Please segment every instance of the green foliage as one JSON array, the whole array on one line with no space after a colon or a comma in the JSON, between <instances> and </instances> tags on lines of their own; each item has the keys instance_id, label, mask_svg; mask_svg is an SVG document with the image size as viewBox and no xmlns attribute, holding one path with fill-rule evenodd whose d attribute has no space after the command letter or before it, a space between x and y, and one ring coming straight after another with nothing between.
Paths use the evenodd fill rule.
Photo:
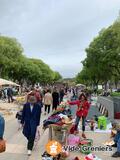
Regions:
<instances>
[{"instance_id":1,"label":"green foliage","mask_svg":"<svg viewBox=\"0 0 120 160\"><path fill-rule=\"evenodd\" d=\"M54 72L54 81L57 81L62 79L62 77L59 72Z\"/></svg>"},{"instance_id":2,"label":"green foliage","mask_svg":"<svg viewBox=\"0 0 120 160\"><path fill-rule=\"evenodd\" d=\"M89 75L90 77L89 71L85 66L79 74L78 72L78 75L76 77L76 83L79 83L87 85L86 86L90 84L90 80L89 82L90 78Z\"/></svg>"},{"instance_id":3,"label":"green foliage","mask_svg":"<svg viewBox=\"0 0 120 160\"><path fill-rule=\"evenodd\" d=\"M16 39L2 36L0 36L0 76L5 77L7 76L7 72L9 72L9 69L13 68L19 60L19 59L22 55L23 50L21 46L17 41Z\"/></svg>"},{"instance_id":4,"label":"green foliage","mask_svg":"<svg viewBox=\"0 0 120 160\"><path fill-rule=\"evenodd\" d=\"M120 97L120 92L112 92L111 95L113 97Z\"/></svg>"},{"instance_id":5,"label":"green foliage","mask_svg":"<svg viewBox=\"0 0 120 160\"><path fill-rule=\"evenodd\" d=\"M0 36L0 77L10 79L16 81L16 80L21 84L23 84L25 82L28 84L32 84L39 83L44 84L51 83L60 79L61 79L61 75L57 72L55 72L46 64L41 60L35 59L30 59L24 56L23 53L23 49L19 42L16 39L2 36Z\"/></svg>"},{"instance_id":6,"label":"green foliage","mask_svg":"<svg viewBox=\"0 0 120 160\"><path fill-rule=\"evenodd\" d=\"M119 81L120 79L120 19L118 19L115 23L106 29L101 30L101 31L97 37L93 39L88 48L86 48L87 57L86 58L82 63L83 63L83 70L77 75L76 80L79 83L89 84L89 83L94 85L97 86L99 82L101 83L105 83L109 80L114 79L115 81Z\"/></svg>"}]
</instances>

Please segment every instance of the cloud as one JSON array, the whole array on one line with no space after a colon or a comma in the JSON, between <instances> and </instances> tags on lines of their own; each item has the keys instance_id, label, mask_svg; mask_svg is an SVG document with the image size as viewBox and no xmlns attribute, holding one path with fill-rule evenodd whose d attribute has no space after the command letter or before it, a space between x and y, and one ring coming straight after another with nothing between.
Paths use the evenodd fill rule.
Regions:
<instances>
[{"instance_id":1,"label":"cloud","mask_svg":"<svg viewBox=\"0 0 120 160\"><path fill-rule=\"evenodd\" d=\"M25 50L25 54L31 57L43 59L47 63L54 69L59 71L66 77L71 77L75 75L80 70L82 66L80 63L85 57L84 49L88 46L90 42L97 34L103 27L107 27L109 25L114 21L118 14L120 4L120 0L58 0L11 0L13 1L5 0L0 0L0 32L5 35L16 37L22 44Z\"/></svg>"}]
</instances>

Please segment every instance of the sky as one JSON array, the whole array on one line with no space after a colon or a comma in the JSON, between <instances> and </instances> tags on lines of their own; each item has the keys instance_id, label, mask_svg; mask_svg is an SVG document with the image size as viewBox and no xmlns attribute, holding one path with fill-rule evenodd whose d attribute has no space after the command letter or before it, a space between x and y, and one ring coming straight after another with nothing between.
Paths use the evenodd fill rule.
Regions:
<instances>
[{"instance_id":1,"label":"sky","mask_svg":"<svg viewBox=\"0 0 120 160\"><path fill-rule=\"evenodd\" d=\"M105 28L112 24L118 16L120 8L120 0L0 0L0 34L6 36L15 37L22 45L24 49L24 54L28 57L36 58L41 59L51 67L54 71L59 71L61 75L65 78L71 78L75 76L82 68L81 61L85 59L86 55L85 50L93 39L99 32L103 28Z\"/></svg>"}]
</instances>

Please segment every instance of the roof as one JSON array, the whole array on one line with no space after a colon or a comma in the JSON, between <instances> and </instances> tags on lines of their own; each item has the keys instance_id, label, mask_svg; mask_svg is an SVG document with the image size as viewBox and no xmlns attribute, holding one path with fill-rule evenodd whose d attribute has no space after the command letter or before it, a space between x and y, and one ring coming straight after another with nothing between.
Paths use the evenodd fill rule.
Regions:
<instances>
[{"instance_id":1,"label":"roof","mask_svg":"<svg viewBox=\"0 0 120 160\"><path fill-rule=\"evenodd\" d=\"M17 84L11 81L10 81L0 78L0 86L8 85L17 86L21 86Z\"/></svg>"}]
</instances>

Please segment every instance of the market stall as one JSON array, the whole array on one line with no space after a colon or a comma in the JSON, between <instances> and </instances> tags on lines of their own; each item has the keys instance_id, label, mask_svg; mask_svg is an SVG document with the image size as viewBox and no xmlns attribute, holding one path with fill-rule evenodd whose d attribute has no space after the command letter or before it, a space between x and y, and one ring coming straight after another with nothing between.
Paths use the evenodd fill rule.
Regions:
<instances>
[{"instance_id":1,"label":"market stall","mask_svg":"<svg viewBox=\"0 0 120 160\"><path fill-rule=\"evenodd\" d=\"M69 107L68 109L68 104L66 102L62 102L61 104L56 111L43 122L43 127L44 129L48 128L49 130L49 140L56 140L61 143L63 144L67 144L67 138L68 134L73 122L71 113Z\"/></svg>"},{"instance_id":2,"label":"market stall","mask_svg":"<svg viewBox=\"0 0 120 160\"><path fill-rule=\"evenodd\" d=\"M94 134L94 135L103 133L107 133L110 134L111 130L111 124L107 117L102 116L98 117L95 117L89 120L86 120L86 136L89 132L89 135L87 139L82 138L80 135L81 131L81 127L80 126L78 132L76 131L74 131L74 124L75 120L70 109L70 107L68 103L67 102L66 98L65 98L56 111L52 113L52 115L47 118L43 123L43 127L44 129L48 128L49 130L49 137L48 137L50 141L54 140L58 142L63 146L71 146L70 150L72 150L73 149L73 151L66 150L68 151L63 150L59 155L62 157L60 158L56 157L52 157L45 152L43 155L43 159L46 160L45 157L50 157L51 159L52 160L85 160L101 160L97 154L89 150L85 150L82 148L89 147L94 147L95 143L92 136L90 136L90 134ZM73 147L79 148L81 150L79 151L75 151L73 148ZM80 124L81 126L81 122L80 120Z\"/></svg>"},{"instance_id":3,"label":"market stall","mask_svg":"<svg viewBox=\"0 0 120 160\"><path fill-rule=\"evenodd\" d=\"M21 86L17 84L11 81L10 81L0 78L0 86L8 86L9 85L19 87Z\"/></svg>"}]
</instances>

